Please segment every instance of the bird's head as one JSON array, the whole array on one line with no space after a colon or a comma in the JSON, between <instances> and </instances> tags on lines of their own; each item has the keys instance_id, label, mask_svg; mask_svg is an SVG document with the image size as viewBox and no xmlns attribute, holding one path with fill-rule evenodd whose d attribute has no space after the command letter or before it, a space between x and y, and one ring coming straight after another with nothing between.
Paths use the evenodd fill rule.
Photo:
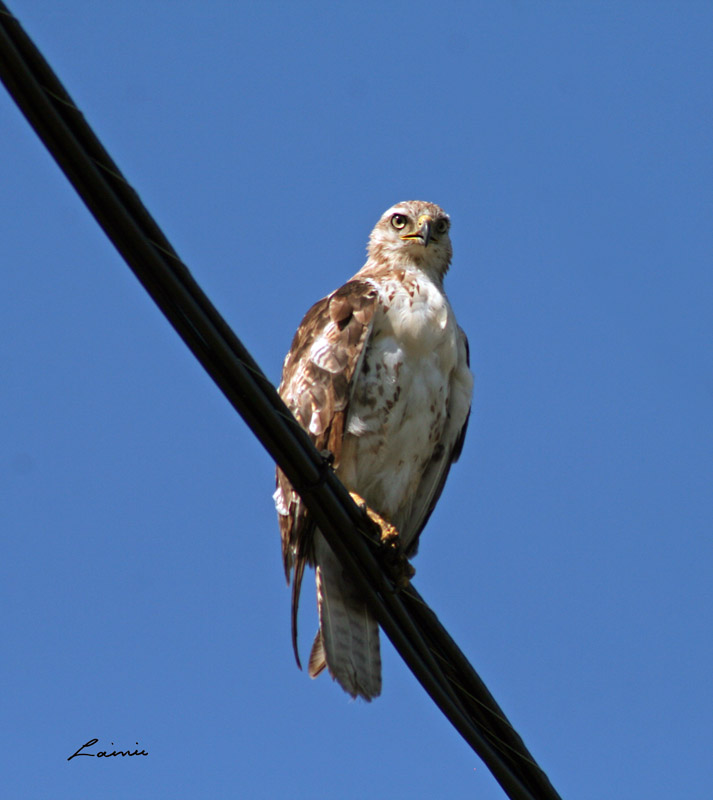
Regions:
<instances>
[{"instance_id":1,"label":"bird's head","mask_svg":"<svg viewBox=\"0 0 713 800\"><path fill-rule=\"evenodd\" d=\"M452 257L452 248L449 235L450 221L449 216L438 206L432 203L421 201L406 201L397 204L387 210L376 225L371 234L368 247L368 255L372 262L383 262L392 267L417 266L440 280L447 271Z\"/></svg>"}]
</instances>

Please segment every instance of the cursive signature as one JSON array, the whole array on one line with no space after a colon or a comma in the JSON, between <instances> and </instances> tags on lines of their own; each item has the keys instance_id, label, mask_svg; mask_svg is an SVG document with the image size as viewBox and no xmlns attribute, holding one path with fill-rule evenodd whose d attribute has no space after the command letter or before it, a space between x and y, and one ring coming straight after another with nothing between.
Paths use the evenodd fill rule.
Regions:
<instances>
[{"instance_id":1,"label":"cursive signature","mask_svg":"<svg viewBox=\"0 0 713 800\"><path fill-rule=\"evenodd\" d=\"M99 751L95 753L87 752L81 752L86 748L91 747L97 744L99 740L97 738L93 738L84 744L73 754L67 759L68 761L78 756L105 757L124 756L147 756L148 754L145 750L123 751L120 750L111 752L103 751ZM112 747L114 744L112 741L111 743ZM134 743L138 746L138 742Z\"/></svg>"}]
</instances>

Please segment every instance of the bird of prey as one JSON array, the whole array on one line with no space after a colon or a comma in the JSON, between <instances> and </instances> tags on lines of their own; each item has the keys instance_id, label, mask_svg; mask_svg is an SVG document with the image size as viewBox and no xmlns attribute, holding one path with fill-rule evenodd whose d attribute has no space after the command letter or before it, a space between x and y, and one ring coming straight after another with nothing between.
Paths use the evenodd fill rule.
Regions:
<instances>
[{"instance_id":1,"label":"bird of prey","mask_svg":"<svg viewBox=\"0 0 713 800\"><path fill-rule=\"evenodd\" d=\"M420 201L406 201L387 210L370 233L367 262L347 283L312 306L299 326L284 365L279 394L320 451L330 451L337 476L388 536L396 530L405 555L414 555L419 536L440 495L451 466L462 450L470 408L473 380L469 368L468 345L442 286L451 261L450 218L438 205ZM296 611L305 562L316 567L319 626L309 660L309 675L314 678L326 668L348 694L370 700L382 691L378 623L311 518L300 497L278 468L275 501L281 534L284 565L288 583L293 579L292 632L297 664Z\"/></svg>"}]
</instances>

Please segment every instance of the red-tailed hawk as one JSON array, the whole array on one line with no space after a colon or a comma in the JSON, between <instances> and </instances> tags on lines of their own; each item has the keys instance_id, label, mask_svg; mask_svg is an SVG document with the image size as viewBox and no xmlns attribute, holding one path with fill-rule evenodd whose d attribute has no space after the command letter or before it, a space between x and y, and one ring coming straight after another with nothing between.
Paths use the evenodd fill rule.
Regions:
<instances>
[{"instance_id":1,"label":"red-tailed hawk","mask_svg":"<svg viewBox=\"0 0 713 800\"><path fill-rule=\"evenodd\" d=\"M415 554L418 538L441 493L450 468L461 452L469 413L473 382L468 363L468 347L442 286L452 255L448 216L439 206L418 200L396 204L383 215L370 235L367 263L350 281L315 304L305 315L285 360L279 393L320 451L331 451L335 471L345 486L398 532L406 555ZM293 579L293 643L297 660L296 613L305 561L316 568L319 629L309 659L309 675L314 678L326 668L349 694L370 700L382 691L378 624L309 515L298 494L278 468L275 500L281 533L284 564L288 582Z\"/></svg>"}]
</instances>

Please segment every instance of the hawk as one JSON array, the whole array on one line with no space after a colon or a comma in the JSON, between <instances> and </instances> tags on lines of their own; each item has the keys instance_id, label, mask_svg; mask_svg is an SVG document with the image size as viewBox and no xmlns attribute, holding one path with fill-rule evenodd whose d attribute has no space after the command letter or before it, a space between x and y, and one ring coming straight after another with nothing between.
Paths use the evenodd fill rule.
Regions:
<instances>
[{"instance_id":1,"label":"hawk","mask_svg":"<svg viewBox=\"0 0 713 800\"><path fill-rule=\"evenodd\" d=\"M441 493L452 463L461 453L469 415L473 382L469 368L468 345L443 289L443 280L451 262L450 219L440 207L426 201L401 202L386 211L370 234L367 263L347 283L312 306L298 328L283 367L280 395L320 451L330 451L337 476L387 535L397 531L405 555L414 555L419 537ZM381 666L378 623L311 518L300 497L278 467L275 498L287 581L293 580L292 615L293 648L299 665L296 635L297 606L305 563L315 566L319 627L309 659L309 675L316 678L325 668L351 697L361 696L368 701L381 693Z\"/></svg>"}]
</instances>

